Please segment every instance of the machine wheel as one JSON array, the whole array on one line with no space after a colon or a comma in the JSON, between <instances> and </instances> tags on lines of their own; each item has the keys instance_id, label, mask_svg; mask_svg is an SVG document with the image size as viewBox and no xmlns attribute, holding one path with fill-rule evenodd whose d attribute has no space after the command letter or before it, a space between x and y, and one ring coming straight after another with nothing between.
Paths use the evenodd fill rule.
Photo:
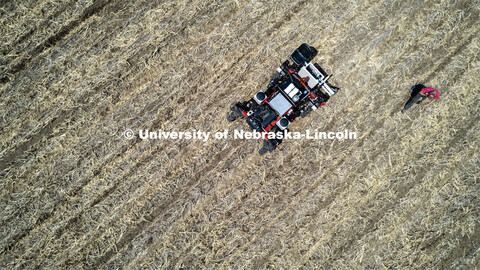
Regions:
<instances>
[{"instance_id":1,"label":"machine wheel","mask_svg":"<svg viewBox=\"0 0 480 270\"><path fill-rule=\"evenodd\" d=\"M306 108L301 112L300 116L303 118L305 118L312 110L312 109L308 107Z\"/></svg>"},{"instance_id":2,"label":"machine wheel","mask_svg":"<svg viewBox=\"0 0 480 270\"><path fill-rule=\"evenodd\" d=\"M235 104L231 109L231 113L228 115L227 119L229 122L233 122L234 121L240 117L242 116L242 109L237 105L239 104Z\"/></svg>"},{"instance_id":3,"label":"machine wheel","mask_svg":"<svg viewBox=\"0 0 480 270\"><path fill-rule=\"evenodd\" d=\"M259 150L259 154L262 155L266 154L266 153L274 151L276 149L276 145L272 144L271 141L265 139L263 147Z\"/></svg>"},{"instance_id":4,"label":"machine wheel","mask_svg":"<svg viewBox=\"0 0 480 270\"><path fill-rule=\"evenodd\" d=\"M228 116L227 118L228 122L232 122L236 120L236 119L240 117L234 112L231 112Z\"/></svg>"},{"instance_id":5,"label":"machine wheel","mask_svg":"<svg viewBox=\"0 0 480 270\"><path fill-rule=\"evenodd\" d=\"M263 147L259 150L259 154L262 156L268 152L270 152L264 147Z\"/></svg>"}]
</instances>

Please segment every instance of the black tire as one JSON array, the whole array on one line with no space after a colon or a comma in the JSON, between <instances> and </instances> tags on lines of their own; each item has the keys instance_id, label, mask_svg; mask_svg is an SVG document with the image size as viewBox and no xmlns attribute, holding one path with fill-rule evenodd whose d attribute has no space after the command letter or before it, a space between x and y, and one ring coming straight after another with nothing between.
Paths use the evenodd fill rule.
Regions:
<instances>
[{"instance_id":1,"label":"black tire","mask_svg":"<svg viewBox=\"0 0 480 270\"><path fill-rule=\"evenodd\" d=\"M262 147L259 151L259 155L262 156L268 152L270 151L264 147Z\"/></svg>"},{"instance_id":2,"label":"black tire","mask_svg":"<svg viewBox=\"0 0 480 270\"><path fill-rule=\"evenodd\" d=\"M234 121L243 115L242 113L242 109L237 105L239 104L235 104L231 109L231 113L229 114L227 118L228 122L232 122Z\"/></svg>"},{"instance_id":3,"label":"black tire","mask_svg":"<svg viewBox=\"0 0 480 270\"><path fill-rule=\"evenodd\" d=\"M305 108L304 111L303 110L300 115L303 119L304 118L313 110L311 109L308 107L309 108Z\"/></svg>"},{"instance_id":4,"label":"black tire","mask_svg":"<svg viewBox=\"0 0 480 270\"><path fill-rule=\"evenodd\" d=\"M232 122L239 118L239 116L234 112L232 112L228 115L227 120L228 122Z\"/></svg>"},{"instance_id":5,"label":"black tire","mask_svg":"<svg viewBox=\"0 0 480 270\"><path fill-rule=\"evenodd\" d=\"M264 155L265 153L272 152L276 149L276 145L272 144L272 142L268 140L265 140L263 146L259 151L260 156L261 155Z\"/></svg>"}]
</instances>

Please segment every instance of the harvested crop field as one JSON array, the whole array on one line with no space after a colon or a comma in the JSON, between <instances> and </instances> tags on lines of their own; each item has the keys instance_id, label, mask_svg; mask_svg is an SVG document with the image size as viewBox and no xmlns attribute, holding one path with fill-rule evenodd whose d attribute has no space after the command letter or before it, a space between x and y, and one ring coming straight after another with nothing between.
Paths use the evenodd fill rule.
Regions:
<instances>
[{"instance_id":1,"label":"harvested crop field","mask_svg":"<svg viewBox=\"0 0 480 270\"><path fill-rule=\"evenodd\" d=\"M437 0L333 1L215 1L25 0L0 3L0 269L355 269L374 268L463 269L480 268L480 134L479 130L480 74L480 1ZM202 130L212 132L249 128L243 119L229 124L226 118L233 103L248 99L265 87L276 68L303 42L317 47L319 54L314 60L335 76L329 80L341 89L324 107L293 123L290 130L356 131L357 140L287 140L272 153L259 157L260 140L158 140L126 139L123 131L141 129L175 131ZM439 89L441 98L425 110L417 105L404 114L399 112L408 98L410 87L418 82Z\"/></svg>"}]
</instances>

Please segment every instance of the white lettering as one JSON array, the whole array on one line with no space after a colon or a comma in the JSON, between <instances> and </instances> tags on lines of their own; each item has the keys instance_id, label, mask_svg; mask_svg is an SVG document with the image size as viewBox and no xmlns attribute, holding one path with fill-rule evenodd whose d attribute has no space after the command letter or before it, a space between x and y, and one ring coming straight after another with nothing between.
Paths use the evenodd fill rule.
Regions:
<instances>
[{"instance_id":1,"label":"white lettering","mask_svg":"<svg viewBox=\"0 0 480 270\"><path fill-rule=\"evenodd\" d=\"M139 137L143 140L147 139L148 137L148 129L146 130L141 130L143 129L139 130Z\"/></svg>"}]
</instances>

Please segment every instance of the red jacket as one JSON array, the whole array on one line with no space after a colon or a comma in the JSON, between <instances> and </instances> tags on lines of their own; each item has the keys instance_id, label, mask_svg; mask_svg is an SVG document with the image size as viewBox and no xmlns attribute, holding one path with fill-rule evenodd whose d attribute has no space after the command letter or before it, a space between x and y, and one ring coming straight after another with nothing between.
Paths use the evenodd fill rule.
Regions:
<instances>
[{"instance_id":1,"label":"red jacket","mask_svg":"<svg viewBox=\"0 0 480 270\"><path fill-rule=\"evenodd\" d=\"M438 99L440 95L438 90L433 88L427 87L421 90L422 93L428 96L429 93L434 92L435 92L436 95L435 95L434 99Z\"/></svg>"}]
</instances>

